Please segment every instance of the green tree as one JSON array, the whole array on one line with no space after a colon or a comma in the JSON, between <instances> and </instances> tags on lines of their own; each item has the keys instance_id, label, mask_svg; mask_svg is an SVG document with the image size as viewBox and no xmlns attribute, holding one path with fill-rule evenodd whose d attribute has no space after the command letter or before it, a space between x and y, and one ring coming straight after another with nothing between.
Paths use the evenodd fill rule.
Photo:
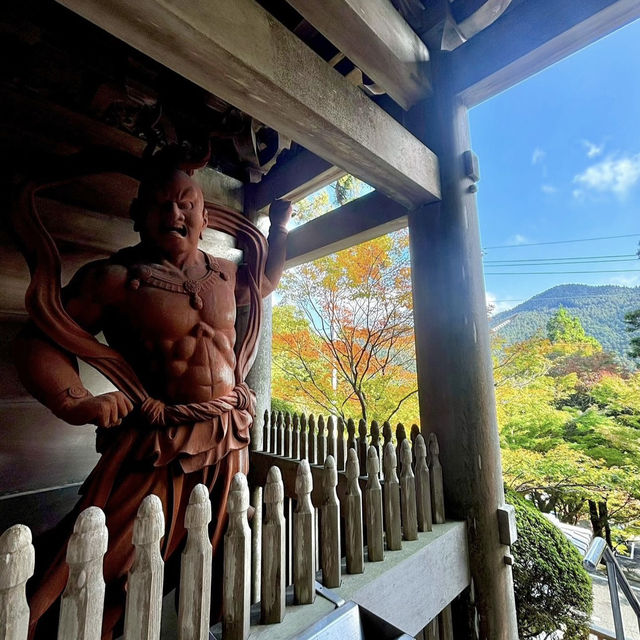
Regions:
<instances>
[{"instance_id":1,"label":"green tree","mask_svg":"<svg viewBox=\"0 0 640 640\"><path fill-rule=\"evenodd\" d=\"M626 330L630 332L635 332L640 330L640 309L625 313L624 319L626 326ZM630 350L627 354L633 358L640 358L640 336L635 336L630 339Z\"/></svg>"},{"instance_id":2,"label":"green tree","mask_svg":"<svg viewBox=\"0 0 640 640\"><path fill-rule=\"evenodd\" d=\"M578 317L570 315L567 310L562 307L548 320L546 327L548 339L554 344L559 343L571 344L574 345L578 344L584 347L590 347L594 350L601 350L602 348L599 342L594 338L587 335Z\"/></svg>"},{"instance_id":3,"label":"green tree","mask_svg":"<svg viewBox=\"0 0 640 640\"><path fill-rule=\"evenodd\" d=\"M594 532L605 537L612 546L617 546L636 532L640 524L640 494L636 479L640 471L640 447L637 436L640 425L640 376L628 374L586 334L568 313L562 312L547 338L537 335L525 341L506 346L502 340L494 339L494 365L497 407L503 453L503 466L507 485L528 497L542 511L556 513L561 520L575 524L581 519L590 519Z\"/></svg>"}]
</instances>

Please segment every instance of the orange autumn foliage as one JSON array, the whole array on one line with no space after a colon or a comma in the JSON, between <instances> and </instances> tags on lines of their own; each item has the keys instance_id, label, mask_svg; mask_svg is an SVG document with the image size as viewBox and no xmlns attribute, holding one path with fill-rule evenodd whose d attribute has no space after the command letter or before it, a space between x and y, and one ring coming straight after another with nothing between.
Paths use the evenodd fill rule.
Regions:
<instances>
[{"instance_id":1,"label":"orange autumn foliage","mask_svg":"<svg viewBox=\"0 0 640 640\"><path fill-rule=\"evenodd\" d=\"M287 273L281 283L282 304L274 308L273 369L273 396L299 408L312 411L323 410L339 416L384 420L388 419L413 421L418 416L408 239L406 231L382 237L301 266Z\"/></svg>"}]
</instances>

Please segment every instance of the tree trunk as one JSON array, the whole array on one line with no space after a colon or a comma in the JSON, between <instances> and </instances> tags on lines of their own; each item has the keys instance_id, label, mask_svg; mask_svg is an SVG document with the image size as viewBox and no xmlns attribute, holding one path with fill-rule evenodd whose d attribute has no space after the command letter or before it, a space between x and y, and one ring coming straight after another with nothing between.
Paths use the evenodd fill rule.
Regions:
<instances>
[{"instance_id":1,"label":"tree trunk","mask_svg":"<svg viewBox=\"0 0 640 640\"><path fill-rule=\"evenodd\" d=\"M608 513L608 509L606 501L602 501L597 503L589 499L589 505L590 517L594 533L594 536L602 537L606 540L607 544L610 548L613 548L611 537L611 533Z\"/></svg>"},{"instance_id":2,"label":"tree trunk","mask_svg":"<svg viewBox=\"0 0 640 640\"><path fill-rule=\"evenodd\" d=\"M367 411L366 400L364 394L361 390L356 390L356 395L359 401L361 408L362 419L367 423Z\"/></svg>"},{"instance_id":3,"label":"tree trunk","mask_svg":"<svg viewBox=\"0 0 640 640\"><path fill-rule=\"evenodd\" d=\"M594 536L600 537L604 537L603 532L603 523L600 514L598 510L598 505L592 500L588 500L589 507L590 519L593 530Z\"/></svg>"},{"instance_id":4,"label":"tree trunk","mask_svg":"<svg viewBox=\"0 0 640 640\"><path fill-rule=\"evenodd\" d=\"M599 503L599 512L600 520L604 528L605 536L604 536L608 546L613 549L609 519L608 513L608 509L606 501L604 501Z\"/></svg>"}]
</instances>

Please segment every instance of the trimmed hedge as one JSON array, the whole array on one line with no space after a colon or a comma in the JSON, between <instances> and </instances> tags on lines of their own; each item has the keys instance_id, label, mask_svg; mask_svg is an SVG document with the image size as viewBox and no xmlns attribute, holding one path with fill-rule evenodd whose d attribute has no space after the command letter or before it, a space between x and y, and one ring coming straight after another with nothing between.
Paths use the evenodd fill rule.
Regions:
<instances>
[{"instance_id":1,"label":"trimmed hedge","mask_svg":"<svg viewBox=\"0 0 640 640\"><path fill-rule=\"evenodd\" d=\"M520 640L532 639L561 629L564 640L587 640L592 604L592 594L591 579L582 566L582 559L576 548L568 541L560 530L550 522L529 502L514 492L507 491L507 501L515 506L518 538L512 549L514 560L513 571L516 605Z\"/></svg>"}]
</instances>

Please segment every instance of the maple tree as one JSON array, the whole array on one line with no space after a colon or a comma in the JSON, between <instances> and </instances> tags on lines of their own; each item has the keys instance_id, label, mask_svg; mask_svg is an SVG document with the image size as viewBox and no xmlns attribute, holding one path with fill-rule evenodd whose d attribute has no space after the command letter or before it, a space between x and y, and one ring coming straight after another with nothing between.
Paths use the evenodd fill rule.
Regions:
<instances>
[{"instance_id":1,"label":"maple tree","mask_svg":"<svg viewBox=\"0 0 640 640\"><path fill-rule=\"evenodd\" d=\"M334 415L345 417L359 416L365 419L391 420L404 416L412 420L418 415L408 242L408 233L404 231L387 235L290 270L284 276L279 290L283 304L274 308L273 379L276 396L312 410L325 410Z\"/></svg>"}]
</instances>

